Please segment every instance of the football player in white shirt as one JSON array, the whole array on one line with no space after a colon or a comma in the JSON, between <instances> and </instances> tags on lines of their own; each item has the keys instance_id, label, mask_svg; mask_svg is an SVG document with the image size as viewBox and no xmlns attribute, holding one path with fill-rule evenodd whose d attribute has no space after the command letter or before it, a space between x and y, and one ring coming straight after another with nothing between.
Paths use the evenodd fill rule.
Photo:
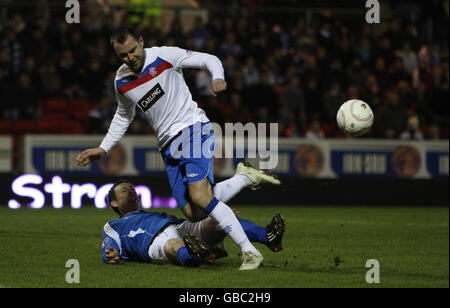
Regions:
<instances>
[{"instance_id":1,"label":"football player in white shirt","mask_svg":"<svg viewBox=\"0 0 450 308\"><path fill-rule=\"evenodd\" d=\"M239 165L240 171L233 177L216 185L214 181L213 163L214 141L214 133L207 117L194 101L182 75L182 68L196 68L208 70L212 76L212 95L226 90L227 85L224 79L223 67L219 59L215 56L204 53L190 51L175 47L160 47L144 48L144 40L132 28L122 27L113 32L111 39L111 43L117 55L125 63L116 71L115 86L118 106L108 132L99 147L85 150L77 158L78 165L85 166L95 160L105 157L124 135L134 118L136 105L143 111L151 127L155 130L158 144L164 160L172 191L178 205L186 217L193 222L201 220L211 216L240 248L243 256L243 262L239 270L254 270L263 264L263 256L251 243L233 212L225 203L244 187L251 185L254 188L264 182L280 185L277 178L245 164ZM194 154L198 150L201 154L200 158Z\"/></svg>"}]
</instances>

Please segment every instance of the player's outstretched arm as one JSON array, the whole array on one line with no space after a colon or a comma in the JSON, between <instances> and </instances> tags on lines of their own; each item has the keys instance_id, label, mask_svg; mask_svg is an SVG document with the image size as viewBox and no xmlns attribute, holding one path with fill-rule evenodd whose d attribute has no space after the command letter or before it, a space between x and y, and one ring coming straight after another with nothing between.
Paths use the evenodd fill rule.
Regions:
<instances>
[{"instance_id":1,"label":"player's outstretched arm","mask_svg":"<svg viewBox=\"0 0 450 308\"><path fill-rule=\"evenodd\" d=\"M77 156L77 164L84 167L93 161L98 160L106 156L107 155L106 151L102 148L100 147L96 147L98 148L94 148L88 149L84 151Z\"/></svg>"}]
</instances>

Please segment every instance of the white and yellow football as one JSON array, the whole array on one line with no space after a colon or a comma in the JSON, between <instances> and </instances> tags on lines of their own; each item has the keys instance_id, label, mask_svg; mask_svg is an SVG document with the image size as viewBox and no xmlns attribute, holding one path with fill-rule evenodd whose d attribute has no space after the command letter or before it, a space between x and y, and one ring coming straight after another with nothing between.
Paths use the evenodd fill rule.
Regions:
<instances>
[{"instance_id":1,"label":"white and yellow football","mask_svg":"<svg viewBox=\"0 0 450 308\"><path fill-rule=\"evenodd\" d=\"M337 123L340 129L346 134L354 137L361 136L369 132L373 124L374 116L371 107L365 102L361 100L357 99L352 99L343 103L339 109L336 117Z\"/></svg>"}]
</instances>

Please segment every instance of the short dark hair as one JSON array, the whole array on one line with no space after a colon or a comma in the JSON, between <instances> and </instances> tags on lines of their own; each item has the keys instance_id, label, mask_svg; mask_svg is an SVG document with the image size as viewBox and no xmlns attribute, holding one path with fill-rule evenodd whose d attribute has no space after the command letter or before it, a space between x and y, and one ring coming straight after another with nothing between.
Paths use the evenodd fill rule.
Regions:
<instances>
[{"instance_id":1,"label":"short dark hair","mask_svg":"<svg viewBox=\"0 0 450 308\"><path fill-rule=\"evenodd\" d=\"M121 44L123 44L126 40L129 34L131 36L137 41L139 41L139 36L140 36L136 30L134 28L126 26L125 26L115 29L112 34L110 41L112 46L114 47L114 43L117 42Z\"/></svg>"},{"instance_id":2,"label":"short dark hair","mask_svg":"<svg viewBox=\"0 0 450 308\"><path fill-rule=\"evenodd\" d=\"M112 209L115 212L120 216L122 214L118 208L111 205L111 202L116 200L115 188L119 185L123 183L128 183L132 184L129 181L125 179L122 179L117 182L113 184L113 185L109 191L107 197L107 203Z\"/></svg>"}]
</instances>

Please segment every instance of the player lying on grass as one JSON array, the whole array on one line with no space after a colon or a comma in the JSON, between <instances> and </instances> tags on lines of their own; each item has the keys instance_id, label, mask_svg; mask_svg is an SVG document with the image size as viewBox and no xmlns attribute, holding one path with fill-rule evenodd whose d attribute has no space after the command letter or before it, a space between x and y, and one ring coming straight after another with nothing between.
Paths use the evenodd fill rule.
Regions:
<instances>
[{"instance_id":1,"label":"player lying on grass","mask_svg":"<svg viewBox=\"0 0 450 308\"><path fill-rule=\"evenodd\" d=\"M114 264L124 261L134 261L160 263L164 262L191 267L196 267L203 263L212 263L215 259L228 256L222 244L226 234L213 219L209 217L199 222L191 222L166 213L146 212L140 209L140 200L133 186L130 182L123 180L113 185L108 195L108 203L111 207L120 217L105 224L103 232L102 254L104 263ZM238 219L249 239L253 242L263 243L271 250L275 252L282 250L282 237L285 230L285 223L283 217L279 214L275 214L266 228L262 227L243 219Z\"/></svg>"}]
</instances>

